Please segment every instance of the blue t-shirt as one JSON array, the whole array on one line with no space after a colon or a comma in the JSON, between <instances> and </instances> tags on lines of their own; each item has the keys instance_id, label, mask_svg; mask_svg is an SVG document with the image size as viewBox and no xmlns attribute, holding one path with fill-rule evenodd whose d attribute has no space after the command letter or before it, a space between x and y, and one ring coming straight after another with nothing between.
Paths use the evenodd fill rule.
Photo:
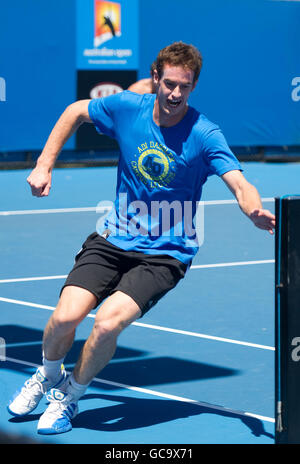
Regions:
<instances>
[{"instance_id":1,"label":"blue t-shirt","mask_svg":"<svg viewBox=\"0 0 300 464\"><path fill-rule=\"evenodd\" d=\"M158 126L153 119L153 109L156 96L151 94L141 95L125 91L108 97L91 100L89 104L89 114L98 132L116 139L120 148L116 193L116 199L108 215L97 229L101 235L105 229L109 229L108 241L121 249L137 251L149 254L167 254L189 265L199 248L198 234L202 222L196 219L203 186L209 176L215 174L220 176L231 170L241 170L240 164L231 151L219 127L211 122L202 114L190 106L184 117L178 124L167 128Z\"/></svg>"}]
</instances>

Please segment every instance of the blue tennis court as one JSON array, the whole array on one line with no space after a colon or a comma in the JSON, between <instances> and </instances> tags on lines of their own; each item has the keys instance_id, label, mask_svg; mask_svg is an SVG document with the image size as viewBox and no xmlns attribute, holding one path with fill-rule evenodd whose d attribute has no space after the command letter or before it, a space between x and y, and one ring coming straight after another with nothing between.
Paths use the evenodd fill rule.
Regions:
<instances>
[{"instance_id":1,"label":"blue tennis court","mask_svg":"<svg viewBox=\"0 0 300 464\"><path fill-rule=\"evenodd\" d=\"M43 442L70 444L274 444L274 237L257 229L240 211L231 194L216 176L208 180L204 192L204 242L184 280L146 315L120 334L118 350L112 361L97 377L79 403L79 415L73 420L73 431L54 437L43 437ZM3 359L0 363L1 393L0 430L40 440L36 430L37 421L45 406L45 401L31 414L24 418L13 418L6 410L6 405L12 395L34 371L41 361L41 344L43 329L56 304L61 285L73 264L74 257L87 235L94 231L99 215L96 208L99 201L115 199L116 167L58 169L54 171L52 191L48 198L33 198L25 180L30 171L0 171L1 210L0 215L1 258L0 275L0 333ZM300 164L243 163L245 177L259 189L265 208L274 211L274 196L298 192ZM82 346L91 329L96 310L79 325L74 344L65 362L66 370L71 370Z\"/></svg>"}]
</instances>

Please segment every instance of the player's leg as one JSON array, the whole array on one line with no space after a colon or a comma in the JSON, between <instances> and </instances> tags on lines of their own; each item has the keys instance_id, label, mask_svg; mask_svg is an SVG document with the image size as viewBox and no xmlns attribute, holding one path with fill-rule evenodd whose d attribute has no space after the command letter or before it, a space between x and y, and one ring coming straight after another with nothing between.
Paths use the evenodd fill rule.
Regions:
<instances>
[{"instance_id":1,"label":"player's leg","mask_svg":"<svg viewBox=\"0 0 300 464\"><path fill-rule=\"evenodd\" d=\"M117 291L107 298L98 311L91 333L84 345L78 360L70 377L62 389L53 389L47 397L50 403L47 409L41 417L39 421L37 429L39 434L54 434L66 432L72 429L71 421L76 415L78 411L77 403L79 399L84 393L89 384L100 370L104 368L114 355L118 335L129 325L141 315L141 311L136 302L129 296L119 291Z\"/></svg>"},{"instance_id":2,"label":"player's leg","mask_svg":"<svg viewBox=\"0 0 300 464\"><path fill-rule=\"evenodd\" d=\"M76 327L88 313L96 305L96 298L93 294L82 288L69 286L64 288L56 308L49 320L44 332L43 343L43 365L39 367L32 377L26 381L22 388L15 393L8 406L8 410L12 415L19 416L25 415L31 412L36 408L44 394L52 388L58 388L66 381L66 374L62 366L63 361L73 342Z\"/></svg>"},{"instance_id":3,"label":"player's leg","mask_svg":"<svg viewBox=\"0 0 300 464\"><path fill-rule=\"evenodd\" d=\"M80 384L86 384L90 383L97 373L103 369L113 356L116 349L117 339L120 333L135 320L141 316L141 310L135 301L128 295L120 291L116 291L101 306L97 313L92 331L83 348L81 354L73 372L73 376L76 382Z\"/></svg>"},{"instance_id":4,"label":"player's leg","mask_svg":"<svg viewBox=\"0 0 300 464\"><path fill-rule=\"evenodd\" d=\"M48 369L57 370L59 367L59 362L66 354L69 350L73 342L76 328L81 321L85 318L87 314L109 295L113 287L120 279L120 267L118 258L113 255L106 241L96 233L92 233L87 239L82 246L82 248L75 258L75 263L64 284L58 306L49 321L45 330L43 339L44 367L50 373Z\"/></svg>"},{"instance_id":5,"label":"player's leg","mask_svg":"<svg viewBox=\"0 0 300 464\"><path fill-rule=\"evenodd\" d=\"M97 313L92 331L84 346L78 361L63 391L54 389L49 397L50 405L40 419L38 426L38 432L44 434L62 433L72 429L72 420L78 412L78 400L83 394L91 381L99 371L105 367L114 354L118 336L128 325L141 316L157 303L169 290L175 286L184 275L186 267L181 263L167 256L147 256L137 253L138 257L134 255L134 266L124 273L119 281L115 286L112 294L104 302Z\"/></svg>"},{"instance_id":6,"label":"player's leg","mask_svg":"<svg viewBox=\"0 0 300 464\"><path fill-rule=\"evenodd\" d=\"M94 294L83 288L75 286L66 286L63 290L57 306L49 320L44 331L43 342L43 353L45 358L50 361L58 360L65 357L72 345L74 338L76 329L79 324L96 305L97 303L97 299Z\"/></svg>"}]
</instances>

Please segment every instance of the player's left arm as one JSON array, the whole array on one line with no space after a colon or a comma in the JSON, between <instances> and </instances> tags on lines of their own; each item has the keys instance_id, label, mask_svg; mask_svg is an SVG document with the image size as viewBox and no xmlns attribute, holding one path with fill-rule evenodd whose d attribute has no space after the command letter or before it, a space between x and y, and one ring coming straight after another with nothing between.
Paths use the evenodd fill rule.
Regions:
<instances>
[{"instance_id":1,"label":"player's left arm","mask_svg":"<svg viewBox=\"0 0 300 464\"><path fill-rule=\"evenodd\" d=\"M269 210L263 209L260 196L256 188L246 180L240 170L232 170L221 176L227 186L235 196L241 209L252 221L258 228L269 231L270 235L274 233L273 230L275 227L275 216Z\"/></svg>"}]
</instances>

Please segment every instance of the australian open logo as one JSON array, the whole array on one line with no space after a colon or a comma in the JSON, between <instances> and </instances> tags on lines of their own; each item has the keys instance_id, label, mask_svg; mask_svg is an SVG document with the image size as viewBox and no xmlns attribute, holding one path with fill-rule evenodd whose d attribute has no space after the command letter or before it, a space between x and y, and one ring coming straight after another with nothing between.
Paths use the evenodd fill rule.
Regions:
<instances>
[{"instance_id":1,"label":"australian open logo","mask_svg":"<svg viewBox=\"0 0 300 464\"><path fill-rule=\"evenodd\" d=\"M95 12L94 19L95 23L94 30L94 46L99 47L103 43L115 37L121 37L121 7L120 3L102 0L94 0L94 8Z\"/></svg>"},{"instance_id":2,"label":"australian open logo","mask_svg":"<svg viewBox=\"0 0 300 464\"><path fill-rule=\"evenodd\" d=\"M167 187L174 178L175 176L175 160L173 154L164 145L151 141L141 144L138 148L138 152L135 156L135 160L132 161L131 164L136 176L146 185L151 188L158 188Z\"/></svg>"}]
</instances>

